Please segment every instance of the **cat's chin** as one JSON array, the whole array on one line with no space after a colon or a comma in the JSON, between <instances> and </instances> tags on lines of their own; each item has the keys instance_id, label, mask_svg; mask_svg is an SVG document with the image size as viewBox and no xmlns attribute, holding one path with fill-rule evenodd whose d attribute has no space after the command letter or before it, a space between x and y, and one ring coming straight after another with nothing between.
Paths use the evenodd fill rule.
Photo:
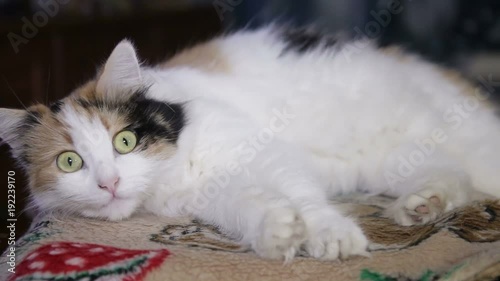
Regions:
<instances>
[{"instance_id":1,"label":"cat's chin","mask_svg":"<svg viewBox=\"0 0 500 281\"><path fill-rule=\"evenodd\" d=\"M136 210L139 204L138 200L130 199L118 198L114 198L104 206L98 209L92 209L84 210L80 213L84 216L94 218L104 219L113 221L117 221L129 218Z\"/></svg>"}]
</instances>

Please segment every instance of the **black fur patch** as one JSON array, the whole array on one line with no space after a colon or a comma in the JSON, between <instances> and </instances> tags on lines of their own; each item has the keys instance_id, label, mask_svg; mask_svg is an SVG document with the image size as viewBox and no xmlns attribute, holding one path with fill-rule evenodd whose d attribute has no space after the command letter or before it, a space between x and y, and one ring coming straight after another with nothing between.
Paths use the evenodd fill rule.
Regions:
<instances>
[{"instance_id":1,"label":"black fur patch","mask_svg":"<svg viewBox=\"0 0 500 281\"><path fill-rule=\"evenodd\" d=\"M37 111L30 110L32 111L27 111L28 114L26 116L21 126L26 127L30 127L34 125L39 125L40 123L41 114Z\"/></svg>"},{"instance_id":2,"label":"black fur patch","mask_svg":"<svg viewBox=\"0 0 500 281\"><path fill-rule=\"evenodd\" d=\"M165 140L175 144L185 123L182 105L171 103L170 104L146 98L146 93L147 89L143 89L131 95L131 99L122 101L93 100L79 99L75 101L85 109L90 109L94 108L100 111L117 111L121 115L126 116L129 124L127 129L135 132L139 139L139 143L143 145L144 150L151 144L157 141Z\"/></svg>"},{"instance_id":3,"label":"black fur patch","mask_svg":"<svg viewBox=\"0 0 500 281\"><path fill-rule=\"evenodd\" d=\"M307 51L321 47L324 48L328 48L333 46L339 42L336 38L330 36L326 36L322 34L305 29L290 29L292 30L287 30L282 34L284 42L287 44L284 51L295 51L299 53L303 53Z\"/></svg>"},{"instance_id":4,"label":"black fur patch","mask_svg":"<svg viewBox=\"0 0 500 281\"><path fill-rule=\"evenodd\" d=\"M150 144L159 140L166 140L172 143L176 142L184 125L184 117L182 105L177 104L169 104L145 98L143 95L138 95L136 99L131 102L135 105L128 113L128 117L131 124L130 129L134 131L139 137L140 141L144 144L145 148Z\"/></svg>"},{"instance_id":5,"label":"black fur patch","mask_svg":"<svg viewBox=\"0 0 500 281\"><path fill-rule=\"evenodd\" d=\"M50 107L49 107L52 113L57 114L59 111L60 113L61 108L64 103L60 100L58 101L57 101L51 104Z\"/></svg>"}]
</instances>

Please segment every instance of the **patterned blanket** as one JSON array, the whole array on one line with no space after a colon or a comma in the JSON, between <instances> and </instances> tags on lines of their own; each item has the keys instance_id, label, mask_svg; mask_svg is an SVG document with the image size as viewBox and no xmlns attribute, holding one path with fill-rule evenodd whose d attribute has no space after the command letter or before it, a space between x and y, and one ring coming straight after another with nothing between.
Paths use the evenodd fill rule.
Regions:
<instances>
[{"instance_id":1,"label":"patterned blanket","mask_svg":"<svg viewBox=\"0 0 500 281\"><path fill-rule=\"evenodd\" d=\"M37 219L29 233L17 240L15 255L15 269L7 252L1 256L0 280L56 280L60 281L145 280L153 281L184 280L363 280L371 281L398 280L457 280L464 281L481 280L500 281L500 201L477 202L449 213L427 225L408 227L399 226L380 215L391 199L383 197L369 198L359 195L343 198L331 203L341 207L348 215L356 217L370 239L371 258L353 257L344 261L332 262L319 261L308 257L303 253L290 264L260 259L250 249L241 246L225 236L215 227L203 224L188 218L161 218L146 214L139 214L124 222L108 222L82 218L54 216Z\"/></svg>"}]
</instances>

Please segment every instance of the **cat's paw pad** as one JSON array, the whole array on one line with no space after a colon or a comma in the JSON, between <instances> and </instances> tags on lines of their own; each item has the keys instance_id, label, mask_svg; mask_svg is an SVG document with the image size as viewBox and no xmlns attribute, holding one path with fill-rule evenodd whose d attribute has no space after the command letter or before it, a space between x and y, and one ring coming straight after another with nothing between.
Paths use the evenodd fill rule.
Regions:
<instances>
[{"instance_id":1,"label":"cat's paw pad","mask_svg":"<svg viewBox=\"0 0 500 281\"><path fill-rule=\"evenodd\" d=\"M366 237L363 233L360 227L356 225L353 221L346 219L341 222L332 221L327 223L327 225L312 233L305 245L305 249L310 256L325 260L335 260L339 258L345 259L350 256L358 255L365 256L369 255L367 251L368 241Z\"/></svg>"},{"instance_id":2,"label":"cat's paw pad","mask_svg":"<svg viewBox=\"0 0 500 281\"><path fill-rule=\"evenodd\" d=\"M292 208L282 208L278 209L274 209L267 214L262 222L260 235L257 239L254 248L258 255L265 258L276 259L285 259L285 261L289 261L295 256L304 240L306 239L306 227L302 218L296 210Z\"/></svg>"},{"instance_id":3,"label":"cat's paw pad","mask_svg":"<svg viewBox=\"0 0 500 281\"><path fill-rule=\"evenodd\" d=\"M419 224L424 224L434 220L444 213L446 205L446 199L443 193L430 189L425 189L413 194L411 194L402 198L398 199L391 211L393 216L397 223L405 226L409 226Z\"/></svg>"}]
</instances>

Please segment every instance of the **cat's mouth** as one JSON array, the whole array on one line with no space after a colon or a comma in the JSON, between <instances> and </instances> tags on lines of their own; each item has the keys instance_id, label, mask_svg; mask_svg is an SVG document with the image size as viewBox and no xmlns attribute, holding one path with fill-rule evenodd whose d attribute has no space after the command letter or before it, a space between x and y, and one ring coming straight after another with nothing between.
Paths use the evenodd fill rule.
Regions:
<instances>
[{"instance_id":1,"label":"cat's mouth","mask_svg":"<svg viewBox=\"0 0 500 281\"><path fill-rule=\"evenodd\" d=\"M119 193L118 190L114 189L107 193L109 194L108 197L109 199L107 203L105 204L108 204L114 201L121 200L125 200L130 198Z\"/></svg>"},{"instance_id":2,"label":"cat's mouth","mask_svg":"<svg viewBox=\"0 0 500 281\"><path fill-rule=\"evenodd\" d=\"M127 200L128 198L122 195L119 195L115 193L116 194L112 194L109 201L110 203L114 201L123 200Z\"/></svg>"},{"instance_id":3,"label":"cat's mouth","mask_svg":"<svg viewBox=\"0 0 500 281\"><path fill-rule=\"evenodd\" d=\"M105 206L107 206L114 203L121 201L127 200L128 198L122 195L119 195L115 193L111 194L110 194L109 198L106 203L102 204Z\"/></svg>"}]
</instances>

